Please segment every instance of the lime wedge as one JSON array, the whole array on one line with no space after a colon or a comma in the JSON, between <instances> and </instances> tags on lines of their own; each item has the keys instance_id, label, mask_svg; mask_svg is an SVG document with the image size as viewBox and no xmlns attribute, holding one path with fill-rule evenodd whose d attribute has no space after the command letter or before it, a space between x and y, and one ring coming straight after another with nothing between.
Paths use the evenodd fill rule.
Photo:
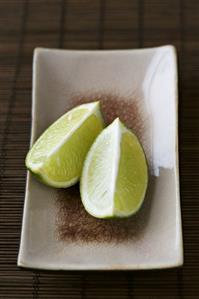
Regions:
<instances>
[{"instance_id":1,"label":"lime wedge","mask_svg":"<svg viewBox=\"0 0 199 299\"><path fill-rule=\"evenodd\" d=\"M118 117L116 120L101 132L91 147L84 163L80 186L82 202L88 213L98 218L121 217L127 217L137 212L141 206L145 196L148 182L148 171L147 164L144 152L136 136L122 124Z\"/></svg>"},{"instance_id":2,"label":"lime wedge","mask_svg":"<svg viewBox=\"0 0 199 299\"><path fill-rule=\"evenodd\" d=\"M103 122L98 101L91 103L81 105L69 111L61 117L55 122L43 133L30 150L26 158L26 165L29 170L39 178L40 180L48 185L62 188L70 186L76 183L79 179L85 157L89 149L96 137L101 131L103 128Z\"/></svg>"}]
</instances>

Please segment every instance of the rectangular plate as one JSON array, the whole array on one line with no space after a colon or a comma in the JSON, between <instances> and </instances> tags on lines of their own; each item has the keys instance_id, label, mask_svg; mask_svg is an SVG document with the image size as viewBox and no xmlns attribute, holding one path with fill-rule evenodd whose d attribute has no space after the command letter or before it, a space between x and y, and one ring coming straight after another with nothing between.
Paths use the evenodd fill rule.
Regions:
<instances>
[{"instance_id":1,"label":"rectangular plate","mask_svg":"<svg viewBox=\"0 0 199 299\"><path fill-rule=\"evenodd\" d=\"M23 222L20 249L18 259L18 266L47 269L142 269L165 268L183 265L183 249L179 190L177 96L177 71L175 50L171 45L156 48L133 50L101 51L80 51L47 49L37 48L34 53L33 75L32 133L31 144L54 121L65 112L78 104L86 101L101 100L104 114L106 121L110 122L117 116L136 132L143 144L148 159L150 174L150 183L148 193L141 211L135 216L127 220L98 220L88 215L82 207L78 192L78 186L60 191L41 184L29 173L27 179Z\"/></svg>"}]
</instances>

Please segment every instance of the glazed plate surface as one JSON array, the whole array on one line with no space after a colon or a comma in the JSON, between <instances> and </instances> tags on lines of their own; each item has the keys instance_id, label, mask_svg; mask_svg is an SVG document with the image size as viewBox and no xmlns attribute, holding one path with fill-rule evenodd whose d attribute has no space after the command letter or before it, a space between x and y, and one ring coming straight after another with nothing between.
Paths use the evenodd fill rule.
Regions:
<instances>
[{"instance_id":1,"label":"glazed plate surface","mask_svg":"<svg viewBox=\"0 0 199 299\"><path fill-rule=\"evenodd\" d=\"M150 181L147 195L141 210L134 216L126 220L98 220L88 215L83 209L79 195L78 186L62 190L57 190L43 185L34 179L28 172L27 179L23 220L20 249L18 259L18 265L24 267L58 270L93 269L149 269L175 267L183 264L183 252L179 184L178 149L178 110L176 53L172 45L155 48L132 50L102 51L82 51L47 49L39 48L34 51L33 72L32 128L31 143L54 121L69 109L81 103L100 100L102 109L106 123L110 123L117 116L138 135L146 152L150 174Z\"/></svg>"}]
</instances>

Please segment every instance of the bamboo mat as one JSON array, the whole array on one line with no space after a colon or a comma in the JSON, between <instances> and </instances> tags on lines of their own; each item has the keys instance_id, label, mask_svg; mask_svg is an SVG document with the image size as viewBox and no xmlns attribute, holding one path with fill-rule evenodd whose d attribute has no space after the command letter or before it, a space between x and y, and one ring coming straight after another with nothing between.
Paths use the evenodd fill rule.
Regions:
<instances>
[{"instance_id":1,"label":"bamboo mat","mask_svg":"<svg viewBox=\"0 0 199 299\"><path fill-rule=\"evenodd\" d=\"M185 299L199 298L199 148L199 0L71 0L0 0L0 137L1 147L0 186L0 298L95 298L116 298L155 299L173 298ZM179 67L180 105L179 110L180 156L181 190L184 236L185 263L183 268L166 270L134 272L59 272L35 271L19 269L16 264L20 238L26 172L24 166L24 158L29 146L30 132L32 61L33 48L40 46L45 47L80 49L120 49L156 46L165 44L174 44L177 48L179 56Z\"/></svg>"}]
</instances>

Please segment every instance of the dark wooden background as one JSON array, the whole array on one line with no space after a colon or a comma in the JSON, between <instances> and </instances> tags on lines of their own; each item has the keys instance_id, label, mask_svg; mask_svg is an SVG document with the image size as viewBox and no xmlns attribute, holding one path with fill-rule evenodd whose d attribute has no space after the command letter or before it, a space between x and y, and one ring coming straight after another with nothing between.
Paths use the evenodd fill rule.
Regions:
<instances>
[{"instance_id":1,"label":"dark wooden background","mask_svg":"<svg viewBox=\"0 0 199 299\"><path fill-rule=\"evenodd\" d=\"M199 298L199 147L199 0L62 0L0 0L0 131L1 135L0 196L0 298L57 298L110 298L161 299L168 298L191 299ZM79 49L120 49L156 46L166 44L172 44L177 47L179 60L179 116L181 195L184 235L185 264L183 268L166 270L134 272L61 272L33 271L19 269L16 264L20 238L26 171L24 165L24 158L28 149L30 136L31 102L32 60L33 48L40 46L45 47Z\"/></svg>"}]
</instances>

